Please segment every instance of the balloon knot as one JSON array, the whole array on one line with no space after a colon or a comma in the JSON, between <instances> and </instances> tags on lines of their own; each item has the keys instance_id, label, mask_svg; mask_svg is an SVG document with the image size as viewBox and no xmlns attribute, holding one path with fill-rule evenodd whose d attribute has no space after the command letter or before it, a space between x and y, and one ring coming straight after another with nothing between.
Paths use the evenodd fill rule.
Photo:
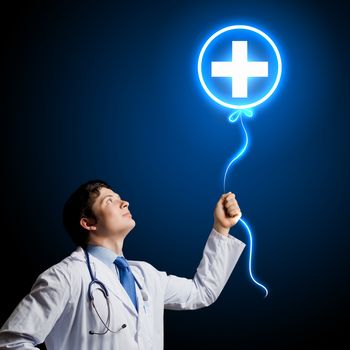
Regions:
<instances>
[{"instance_id":1,"label":"balloon knot","mask_svg":"<svg viewBox=\"0 0 350 350\"><path fill-rule=\"evenodd\" d=\"M234 123L242 116L247 116L245 117L251 118L253 115L253 111L249 109L239 109L230 114L228 118L229 122Z\"/></svg>"}]
</instances>

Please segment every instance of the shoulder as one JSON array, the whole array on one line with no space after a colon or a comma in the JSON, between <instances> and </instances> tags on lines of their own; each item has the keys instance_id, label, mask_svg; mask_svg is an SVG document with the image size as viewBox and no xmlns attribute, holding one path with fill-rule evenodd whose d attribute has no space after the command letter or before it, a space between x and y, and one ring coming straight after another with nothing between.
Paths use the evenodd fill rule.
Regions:
<instances>
[{"instance_id":1,"label":"shoulder","mask_svg":"<svg viewBox=\"0 0 350 350\"><path fill-rule=\"evenodd\" d=\"M49 286L53 286L67 288L68 286L69 290L80 275L81 277L82 265L85 263L83 249L79 247L68 256L57 263L48 268L39 275L37 279L35 284L46 284Z\"/></svg>"}]
</instances>

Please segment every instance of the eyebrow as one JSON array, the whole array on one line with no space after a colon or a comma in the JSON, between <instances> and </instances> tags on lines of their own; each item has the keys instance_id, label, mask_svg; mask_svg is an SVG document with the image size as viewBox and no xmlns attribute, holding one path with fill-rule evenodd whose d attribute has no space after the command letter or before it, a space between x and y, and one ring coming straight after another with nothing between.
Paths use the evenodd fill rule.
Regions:
<instances>
[{"instance_id":1,"label":"eyebrow","mask_svg":"<svg viewBox=\"0 0 350 350\"><path fill-rule=\"evenodd\" d=\"M113 195L109 194L107 195L101 199L100 204L102 204L106 198L107 199L109 197L115 197ZM121 199L120 195L118 194L116 194L119 199Z\"/></svg>"}]
</instances>

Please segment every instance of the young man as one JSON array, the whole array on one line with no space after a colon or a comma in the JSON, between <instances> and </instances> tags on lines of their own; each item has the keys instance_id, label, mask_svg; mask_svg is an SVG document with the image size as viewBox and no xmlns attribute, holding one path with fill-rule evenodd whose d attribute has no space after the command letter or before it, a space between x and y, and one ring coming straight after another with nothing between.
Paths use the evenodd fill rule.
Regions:
<instances>
[{"instance_id":1,"label":"young man","mask_svg":"<svg viewBox=\"0 0 350 350\"><path fill-rule=\"evenodd\" d=\"M127 261L123 256L123 240L136 225L129 210L129 203L121 198L109 185L102 181L96 180L81 185L68 199L63 209L63 222L66 229L78 247L71 255L41 274L36 281L31 291L20 303L0 330L0 349L35 349L36 345L45 341L48 350L108 350L112 349L133 350L163 349L163 309L182 310L192 310L209 306L218 298L245 246L242 242L230 235L229 231L240 219L241 213L234 194L230 192L222 195L214 209L214 223L205 246L202 258L193 279L182 278L159 271L150 264L142 261Z\"/></svg>"}]
</instances>

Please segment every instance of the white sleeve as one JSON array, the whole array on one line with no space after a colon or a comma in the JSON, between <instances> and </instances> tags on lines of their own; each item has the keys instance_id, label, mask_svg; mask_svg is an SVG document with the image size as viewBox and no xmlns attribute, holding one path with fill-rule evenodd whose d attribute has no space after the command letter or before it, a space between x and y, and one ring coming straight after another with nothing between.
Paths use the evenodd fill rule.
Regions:
<instances>
[{"instance_id":1,"label":"white sleeve","mask_svg":"<svg viewBox=\"0 0 350 350\"><path fill-rule=\"evenodd\" d=\"M18 305L0 330L0 349L38 349L35 346L43 342L57 321L68 302L70 297L70 284L66 272L59 266L55 265L40 275L34 284L30 292Z\"/></svg>"},{"instance_id":2,"label":"white sleeve","mask_svg":"<svg viewBox=\"0 0 350 350\"><path fill-rule=\"evenodd\" d=\"M193 279L189 279L172 275L167 275L164 299L164 305L165 309L178 310L189 310L198 309L210 305L218 298L233 270L245 246L245 244L231 235L225 236L212 229L209 236L204 249L203 256Z\"/></svg>"}]
</instances>

